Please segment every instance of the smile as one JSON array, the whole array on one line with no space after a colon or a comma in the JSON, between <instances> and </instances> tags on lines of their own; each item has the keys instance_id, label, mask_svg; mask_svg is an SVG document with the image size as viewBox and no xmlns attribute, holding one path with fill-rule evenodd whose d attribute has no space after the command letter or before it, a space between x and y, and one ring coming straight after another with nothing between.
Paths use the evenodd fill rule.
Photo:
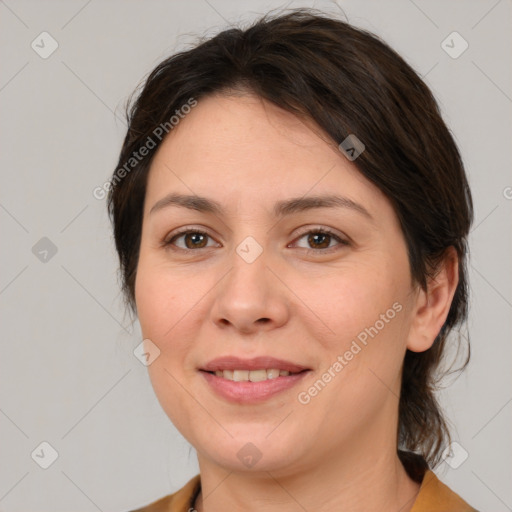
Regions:
<instances>
[{"instance_id":1,"label":"smile","mask_svg":"<svg viewBox=\"0 0 512 512\"><path fill-rule=\"evenodd\" d=\"M218 370L213 373L217 376L231 381L238 382L248 381L253 382L260 382L269 379L275 379L281 376L289 376L290 372L286 370L272 369L260 369L256 370Z\"/></svg>"},{"instance_id":2,"label":"smile","mask_svg":"<svg viewBox=\"0 0 512 512\"><path fill-rule=\"evenodd\" d=\"M226 356L212 360L199 369L199 373L203 376L209 388L215 395L233 403L242 404L261 403L280 393L290 389L295 386L310 372L309 368L299 364L267 356L262 356L249 359L240 358L235 356Z\"/></svg>"}]
</instances>

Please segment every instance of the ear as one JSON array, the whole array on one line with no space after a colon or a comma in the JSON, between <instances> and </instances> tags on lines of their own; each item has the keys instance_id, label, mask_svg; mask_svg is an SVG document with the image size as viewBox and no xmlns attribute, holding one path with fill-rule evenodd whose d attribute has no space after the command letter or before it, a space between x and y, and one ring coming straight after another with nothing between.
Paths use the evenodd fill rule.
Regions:
<instances>
[{"instance_id":1,"label":"ear","mask_svg":"<svg viewBox=\"0 0 512 512\"><path fill-rule=\"evenodd\" d=\"M435 278L428 278L426 291L420 288L416 299L415 312L413 316L407 344L407 348L414 352L422 352L430 348L447 318L459 279L458 268L458 256L454 247L449 247L446 251L443 259L439 264Z\"/></svg>"}]
</instances>

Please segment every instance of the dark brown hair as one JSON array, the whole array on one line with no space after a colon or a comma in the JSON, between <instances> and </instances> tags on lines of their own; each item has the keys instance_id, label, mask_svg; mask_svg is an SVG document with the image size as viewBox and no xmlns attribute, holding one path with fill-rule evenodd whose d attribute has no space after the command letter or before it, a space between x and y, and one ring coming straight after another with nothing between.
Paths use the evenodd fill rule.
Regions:
<instances>
[{"instance_id":1,"label":"dark brown hair","mask_svg":"<svg viewBox=\"0 0 512 512\"><path fill-rule=\"evenodd\" d=\"M364 143L366 149L354 162L360 172L383 192L391 202L399 219L407 244L412 280L424 289L449 247L454 247L459 257L459 281L447 319L431 348L421 353L407 352L404 360L399 409L398 447L402 460L416 452L432 467L439 463L442 450L450 439L449 430L435 397L436 371L441 361L449 332L467 317L467 274L466 269L467 237L473 217L472 201L462 161L454 139L443 121L433 94L417 74L396 52L374 35L312 9L296 9L285 14L264 16L246 29L231 28L161 62L150 74L136 100L127 108L128 128L112 180L108 202L120 264L123 290L128 304L135 313L134 287L138 261L146 183L152 157L162 141L154 136L156 127L169 125L170 118L193 98L198 101L210 94L234 91L249 91L304 119L312 120L338 145L351 133ZM156 144L143 159L130 160L151 138ZM126 162L134 164L127 169Z\"/></svg>"}]
</instances>

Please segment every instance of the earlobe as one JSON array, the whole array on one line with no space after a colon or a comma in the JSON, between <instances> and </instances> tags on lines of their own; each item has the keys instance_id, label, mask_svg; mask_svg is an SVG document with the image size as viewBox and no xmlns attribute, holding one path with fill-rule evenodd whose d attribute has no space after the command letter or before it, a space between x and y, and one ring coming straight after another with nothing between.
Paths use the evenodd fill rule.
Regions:
<instances>
[{"instance_id":1,"label":"earlobe","mask_svg":"<svg viewBox=\"0 0 512 512\"><path fill-rule=\"evenodd\" d=\"M408 339L407 348L414 352L422 352L430 348L446 320L459 280L458 269L458 256L454 247L449 247L446 251L445 256L439 264L435 277L428 278L426 290L420 289L416 300L416 310L412 321Z\"/></svg>"}]
</instances>

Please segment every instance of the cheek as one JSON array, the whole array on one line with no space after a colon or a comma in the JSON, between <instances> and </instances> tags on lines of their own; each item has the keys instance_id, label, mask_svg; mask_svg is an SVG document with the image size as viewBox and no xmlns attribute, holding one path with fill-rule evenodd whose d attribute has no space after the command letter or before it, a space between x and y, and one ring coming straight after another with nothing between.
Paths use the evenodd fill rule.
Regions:
<instances>
[{"instance_id":1,"label":"cheek","mask_svg":"<svg viewBox=\"0 0 512 512\"><path fill-rule=\"evenodd\" d=\"M191 416L198 413L193 411L193 407L184 407L191 399L184 389L184 362L189 346L187 335L183 330L186 325L186 313L189 312L194 302L193 297L188 297L185 289L178 284L172 273L166 272L156 263L141 256L135 286L135 294L138 316L144 339L150 339L158 348L161 354L146 368L156 397L171 421L183 433L190 431Z\"/></svg>"},{"instance_id":2,"label":"cheek","mask_svg":"<svg viewBox=\"0 0 512 512\"><path fill-rule=\"evenodd\" d=\"M151 377L156 376L158 368L165 368L177 375L193 371L188 357L198 337L198 331L204 318L205 298L214 283L204 272L190 273L176 270L158 258L141 255L135 286L135 294L138 316L144 338L150 339L160 349L160 356L149 368Z\"/></svg>"},{"instance_id":3,"label":"cheek","mask_svg":"<svg viewBox=\"0 0 512 512\"><path fill-rule=\"evenodd\" d=\"M139 265L135 285L135 297L137 308L138 318L141 325L143 336L151 339L156 342L159 337L157 334L163 330L166 316L161 313L164 311L167 299L164 288L156 277L155 273L147 270L145 265Z\"/></svg>"},{"instance_id":4,"label":"cheek","mask_svg":"<svg viewBox=\"0 0 512 512\"><path fill-rule=\"evenodd\" d=\"M409 322L408 303L408 276L391 272L385 272L383 266L376 265L359 272L345 272L334 275L329 279L329 287L324 294L310 284L304 292L309 298L308 303L322 321L316 321L316 325L327 325L321 336L320 331L308 333L322 345L323 352L321 373L330 369L337 376L331 379L327 374L326 379L334 383L328 385L331 389L331 393L325 393L335 401L345 405L352 404L357 409L358 401L387 392L388 387L395 389L399 382L400 370L403 360Z\"/></svg>"},{"instance_id":5,"label":"cheek","mask_svg":"<svg viewBox=\"0 0 512 512\"><path fill-rule=\"evenodd\" d=\"M135 284L135 297L138 316L144 336L154 340L160 344L178 320L185 312L193 307L194 301L194 295L191 291L190 281L184 279L180 280L176 273L165 267L162 262L141 251Z\"/></svg>"},{"instance_id":6,"label":"cheek","mask_svg":"<svg viewBox=\"0 0 512 512\"><path fill-rule=\"evenodd\" d=\"M381 333L397 329L404 316L403 298L406 293L406 280L400 275L394 275L375 265L364 268L336 270L329 275L317 280L315 286L310 279L303 282L300 293L305 297L307 305L318 318L317 325L323 324L327 335L325 336L326 348L331 347L340 348L349 341L358 337L364 342L365 335L370 336L368 332L375 333L375 329Z\"/></svg>"}]
</instances>

